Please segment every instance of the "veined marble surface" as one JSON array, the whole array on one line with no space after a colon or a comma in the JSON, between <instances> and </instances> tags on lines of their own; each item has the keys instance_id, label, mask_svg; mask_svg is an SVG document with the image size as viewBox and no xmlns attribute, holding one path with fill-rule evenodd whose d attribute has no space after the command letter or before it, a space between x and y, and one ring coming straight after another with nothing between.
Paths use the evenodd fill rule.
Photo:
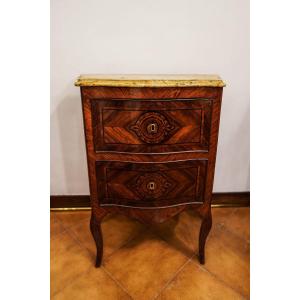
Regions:
<instances>
[{"instance_id":1,"label":"veined marble surface","mask_svg":"<svg viewBox=\"0 0 300 300\"><path fill-rule=\"evenodd\" d=\"M217 75L201 74L181 74L183 75L175 74L168 74L164 75L160 74L155 75L145 74L132 74L128 75L124 74L122 75L114 74L110 75L106 74L88 74L86 75L80 75L76 81L74 86L100 86L123 87L186 87L190 86L203 87L224 87L225 85L224 81Z\"/></svg>"}]
</instances>

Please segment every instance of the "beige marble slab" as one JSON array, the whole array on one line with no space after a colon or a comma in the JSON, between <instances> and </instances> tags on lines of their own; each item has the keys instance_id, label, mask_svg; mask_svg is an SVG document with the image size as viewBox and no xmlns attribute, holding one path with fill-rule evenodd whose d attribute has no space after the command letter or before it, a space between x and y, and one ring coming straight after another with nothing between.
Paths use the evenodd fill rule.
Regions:
<instances>
[{"instance_id":1,"label":"beige marble slab","mask_svg":"<svg viewBox=\"0 0 300 300\"><path fill-rule=\"evenodd\" d=\"M217 75L201 74L191 74L181 75L177 74L159 75L146 74L144 75L140 74L120 75L116 74L110 75L91 74L89 75L80 75L76 81L74 86L100 86L123 87L186 87L190 86L201 87L224 87L225 85L224 81Z\"/></svg>"}]
</instances>

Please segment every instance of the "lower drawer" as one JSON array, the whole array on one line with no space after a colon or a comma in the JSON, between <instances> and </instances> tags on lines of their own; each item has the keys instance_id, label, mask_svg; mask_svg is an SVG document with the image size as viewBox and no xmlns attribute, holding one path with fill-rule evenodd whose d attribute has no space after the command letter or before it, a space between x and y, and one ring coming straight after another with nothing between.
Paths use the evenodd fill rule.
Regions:
<instances>
[{"instance_id":1,"label":"lower drawer","mask_svg":"<svg viewBox=\"0 0 300 300\"><path fill-rule=\"evenodd\" d=\"M207 165L207 160L189 160L187 161L182 161L159 163L142 163L130 162L108 161L98 161L96 164L96 169L97 187L100 206L114 205L134 207L163 207L181 204L200 202L203 200Z\"/></svg>"}]
</instances>

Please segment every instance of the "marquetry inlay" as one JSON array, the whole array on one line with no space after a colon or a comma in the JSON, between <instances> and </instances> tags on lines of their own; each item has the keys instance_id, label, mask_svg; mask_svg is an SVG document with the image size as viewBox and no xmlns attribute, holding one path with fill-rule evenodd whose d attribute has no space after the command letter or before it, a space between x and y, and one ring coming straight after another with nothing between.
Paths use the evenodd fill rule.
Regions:
<instances>
[{"instance_id":1,"label":"marquetry inlay","mask_svg":"<svg viewBox=\"0 0 300 300\"><path fill-rule=\"evenodd\" d=\"M175 182L174 179L170 178L164 174L158 172L154 173L150 172L139 176L135 178L127 183L127 187L135 193L142 199L156 199L167 195L178 183Z\"/></svg>"},{"instance_id":2,"label":"marquetry inlay","mask_svg":"<svg viewBox=\"0 0 300 300\"><path fill-rule=\"evenodd\" d=\"M92 214L90 228L97 247L96 268L101 265L103 250L103 242L100 224L106 213L121 213L147 224L161 223L188 208L194 209L203 218L199 234L199 250L198 255L201 265L205 262L204 252L205 242L212 225L211 203L222 97L224 82L218 75L204 75L200 74L178 75L81 75L74 84L80 87L82 100L91 200ZM186 222L186 230L189 230Z\"/></svg>"},{"instance_id":3,"label":"marquetry inlay","mask_svg":"<svg viewBox=\"0 0 300 300\"><path fill-rule=\"evenodd\" d=\"M178 125L173 121L165 119L167 118L163 114L156 112L147 112L140 117L134 125L130 125L129 128L132 132L133 130L137 136L143 141L147 143L154 144L159 143L167 139L179 129Z\"/></svg>"}]
</instances>

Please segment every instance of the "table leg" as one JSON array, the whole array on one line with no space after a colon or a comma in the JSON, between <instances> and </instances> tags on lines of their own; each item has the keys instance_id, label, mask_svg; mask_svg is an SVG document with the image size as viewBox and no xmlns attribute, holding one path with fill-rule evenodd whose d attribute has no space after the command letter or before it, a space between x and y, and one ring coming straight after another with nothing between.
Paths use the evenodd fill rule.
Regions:
<instances>
[{"instance_id":1,"label":"table leg","mask_svg":"<svg viewBox=\"0 0 300 300\"><path fill-rule=\"evenodd\" d=\"M103 242L101 226L101 222L106 213L105 211L101 209L100 214L94 214L93 211L91 216L90 223L90 228L93 238L94 238L97 250L96 261L95 266L96 268L100 267L102 261L103 251Z\"/></svg>"},{"instance_id":2,"label":"table leg","mask_svg":"<svg viewBox=\"0 0 300 300\"><path fill-rule=\"evenodd\" d=\"M209 207L205 212L205 214L203 214L203 218L200 230L199 237L199 258L200 264L204 264L205 262L205 245L207 237L211 229L212 225L212 221L211 208Z\"/></svg>"}]
</instances>

